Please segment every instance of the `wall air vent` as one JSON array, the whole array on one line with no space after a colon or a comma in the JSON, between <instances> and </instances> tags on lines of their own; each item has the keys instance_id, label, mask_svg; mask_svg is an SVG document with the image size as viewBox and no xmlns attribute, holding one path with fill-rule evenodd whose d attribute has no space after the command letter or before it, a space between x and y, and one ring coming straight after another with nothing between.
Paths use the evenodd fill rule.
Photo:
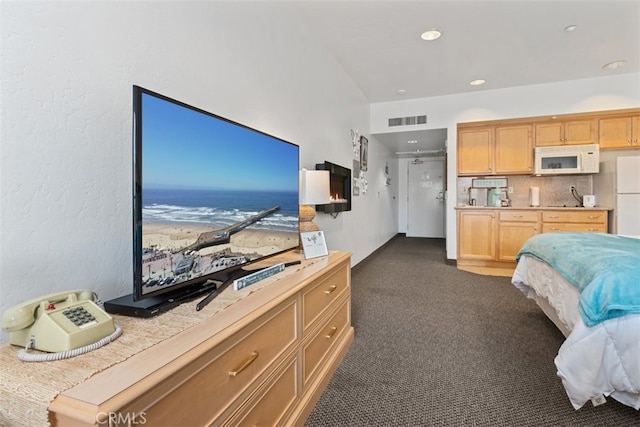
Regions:
<instances>
[{"instance_id":1,"label":"wall air vent","mask_svg":"<svg viewBox=\"0 0 640 427\"><path fill-rule=\"evenodd\" d=\"M414 116L395 118L388 118L388 126L390 127L401 126L412 125L427 124L427 115L420 115L418 116Z\"/></svg>"}]
</instances>

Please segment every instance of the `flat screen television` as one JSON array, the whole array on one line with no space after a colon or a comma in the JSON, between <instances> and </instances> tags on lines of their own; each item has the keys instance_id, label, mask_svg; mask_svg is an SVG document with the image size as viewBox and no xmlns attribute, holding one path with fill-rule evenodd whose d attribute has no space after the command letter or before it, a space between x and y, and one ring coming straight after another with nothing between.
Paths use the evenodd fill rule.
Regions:
<instances>
[{"instance_id":1,"label":"flat screen television","mask_svg":"<svg viewBox=\"0 0 640 427\"><path fill-rule=\"evenodd\" d=\"M117 308L110 303L111 312L147 317L177 302L192 299L215 288L216 282L226 280L241 267L297 247L299 243L299 147L292 143L149 90L133 86L133 294L125 298L134 308Z\"/></svg>"}]
</instances>

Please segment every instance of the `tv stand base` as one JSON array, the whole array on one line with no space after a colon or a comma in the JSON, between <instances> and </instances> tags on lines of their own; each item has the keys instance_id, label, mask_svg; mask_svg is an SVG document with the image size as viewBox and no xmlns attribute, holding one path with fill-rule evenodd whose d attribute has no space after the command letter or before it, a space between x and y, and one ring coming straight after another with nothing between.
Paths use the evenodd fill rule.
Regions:
<instances>
[{"instance_id":1,"label":"tv stand base","mask_svg":"<svg viewBox=\"0 0 640 427\"><path fill-rule=\"evenodd\" d=\"M163 313L185 302L190 301L203 296L211 292L215 288L215 284L211 282L210 286L201 286L197 289L187 293L181 291L178 295L164 294L157 297L152 297L137 301L134 301L133 294L126 295L104 302L104 308L108 313L132 317L145 318L153 317Z\"/></svg>"}]
</instances>

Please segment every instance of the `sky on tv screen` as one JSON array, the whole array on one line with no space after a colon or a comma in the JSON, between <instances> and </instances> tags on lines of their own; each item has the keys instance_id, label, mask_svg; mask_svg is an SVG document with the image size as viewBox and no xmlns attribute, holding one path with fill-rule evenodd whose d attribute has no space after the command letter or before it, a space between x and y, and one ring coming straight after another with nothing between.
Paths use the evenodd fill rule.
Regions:
<instances>
[{"instance_id":1,"label":"sky on tv screen","mask_svg":"<svg viewBox=\"0 0 640 427\"><path fill-rule=\"evenodd\" d=\"M143 125L142 143L143 181L144 188L273 191L298 191L298 147L278 139L211 115L143 93L142 121Z\"/></svg>"}]
</instances>

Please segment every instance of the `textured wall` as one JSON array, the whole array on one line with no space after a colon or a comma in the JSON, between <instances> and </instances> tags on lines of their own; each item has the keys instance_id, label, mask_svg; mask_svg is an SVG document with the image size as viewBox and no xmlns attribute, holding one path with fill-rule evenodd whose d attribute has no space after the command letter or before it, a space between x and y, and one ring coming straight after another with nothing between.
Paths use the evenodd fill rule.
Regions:
<instances>
[{"instance_id":1,"label":"textured wall","mask_svg":"<svg viewBox=\"0 0 640 427\"><path fill-rule=\"evenodd\" d=\"M264 3L226 2L63 2L1 2L1 76L2 86L0 156L0 311L23 300L51 292L77 288L91 288L106 300L132 291L131 214L131 85L137 84L301 145L301 166L312 167L323 159L348 166L351 162L350 128L355 127L368 134L369 114L367 100L330 55L311 38L291 7ZM329 249L351 250L357 263L396 233L397 225L385 212L378 214L379 199L359 197L352 213L320 220L328 235ZM385 151L371 143L370 167L377 168L385 161ZM357 234L367 230L377 230L363 239Z\"/></svg>"}]
</instances>

